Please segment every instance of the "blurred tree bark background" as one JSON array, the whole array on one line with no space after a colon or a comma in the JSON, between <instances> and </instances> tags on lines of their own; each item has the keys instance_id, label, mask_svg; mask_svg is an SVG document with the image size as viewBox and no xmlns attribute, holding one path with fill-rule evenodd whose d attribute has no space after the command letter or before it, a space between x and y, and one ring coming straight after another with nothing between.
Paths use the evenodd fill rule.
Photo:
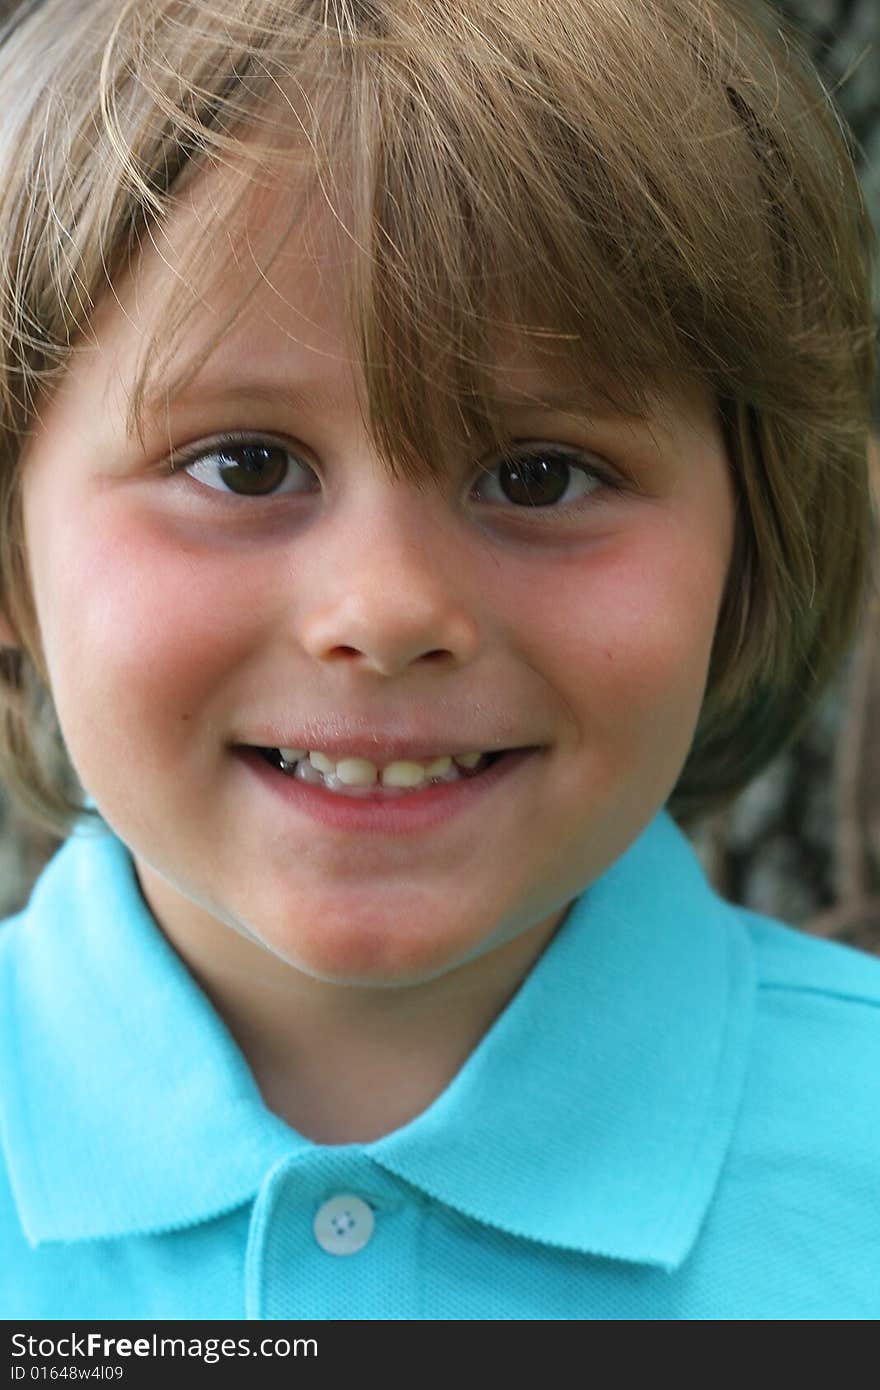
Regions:
<instances>
[{"instance_id":1,"label":"blurred tree bark background","mask_svg":"<svg viewBox=\"0 0 880 1390\"><path fill-rule=\"evenodd\" d=\"M731 900L811 931L880 953L880 588L875 578L861 633L845 668L800 737L725 811L703 822L691 835L714 884ZM776 0L778 10L800 31L853 134L855 155L875 227L880 227L880 0ZM36 876L58 842L31 827L13 812L0 788L0 917L22 906ZM876 498L880 506L880 453L874 460Z\"/></svg>"}]
</instances>

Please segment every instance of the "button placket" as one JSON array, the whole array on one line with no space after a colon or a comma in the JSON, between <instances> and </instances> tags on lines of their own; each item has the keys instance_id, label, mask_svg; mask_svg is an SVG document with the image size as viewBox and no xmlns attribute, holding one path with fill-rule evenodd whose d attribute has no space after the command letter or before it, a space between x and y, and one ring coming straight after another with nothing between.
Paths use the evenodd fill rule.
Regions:
<instances>
[{"instance_id":1,"label":"button placket","mask_svg":"<svg viewBox=\"0 0 880 1390\"><path fill-rule=\"evenodd\" d=\"M246 1262L246 1316L250 1319L328 1317L388 1317L389 1295L385 1273L390 1250L395 1261L408 1261L413 1253L417 1212L401 1190L400 1183L358 1149L339 1146L335 1149L317 1148L282 1159L265 1177L251 1215Z\"/></svg>"}]
</instances>

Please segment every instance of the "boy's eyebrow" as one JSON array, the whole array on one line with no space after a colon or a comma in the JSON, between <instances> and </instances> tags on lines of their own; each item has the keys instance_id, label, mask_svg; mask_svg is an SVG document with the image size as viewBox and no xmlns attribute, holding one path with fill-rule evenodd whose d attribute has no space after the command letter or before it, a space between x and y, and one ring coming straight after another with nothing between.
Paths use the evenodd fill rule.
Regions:
<instances>
[{"instance_id":1,"label":"boy's eyebrow","mask_svg":"<svg viewBox=\"0 0 880 1390\"><path fill-rule=\"evenodd\" d=\"M531 410L543 410L563 415L569 414L581 417L588 417L597 423L634 420L641 418L633 411L629 411L622 406L614 406L604 397L586 388L568 388L564 386L512 394L503 393L496 396L496 404L513 412L525 412Z\"/></svg>"},{"instance_id":2,"label":"boy's eyebrow","mask_svg":"<svg viewBox=\"0 0 880 1390\"><path fill-rule=\"evenodd\" d=\"M185 385L178 390L167 386L157 388L145 397L145 406L149 413L159 412L170 406L196 405L200 406L247 401L275 405L280 404L295 412L315 405L327 407L338 405L339 401L322 387L297 386L287 380L271 383L261 378L257 380L237 380L233 383L196 382Z\"/></svg>"},{"instance_id":3,"label":"boy's eyebrow","mask_svg":"<svg viewBox=\"0 0 880 1390\"><path fill-rule=\"evenodd\" d=\"M283 406L295 412L316 407L327 408L339 407L338 396L319 385L296 384L288 379L273 381L261 378L236 378L234 382L192 382L177 390L172 387L159 387L145 397L146 410L152 414L169 406L210 405L243 401ZM635 421L641 418L636 412L613 406L597 392L583 386L533 384L529 389L499 390L493 393L493 404L512 413L541 410L590 418L596 422Z\"/></svg>"}]
</instances>

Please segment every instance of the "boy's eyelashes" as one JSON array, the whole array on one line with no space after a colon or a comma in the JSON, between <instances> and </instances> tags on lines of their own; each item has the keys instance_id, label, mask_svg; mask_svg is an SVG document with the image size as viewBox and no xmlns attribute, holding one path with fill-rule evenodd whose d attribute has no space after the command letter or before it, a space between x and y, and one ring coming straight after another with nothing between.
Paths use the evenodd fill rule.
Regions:
<instances>
[{"instance_id":1,"label":"boy's eyelashes","mask_svg":"<svg viewBox=\"0 0 880 1390\"><path fill-rule=\"evenodd\" d=\"M485 504L530 511L571 507L624 487L620 478L606 463L585 450L553 440L513 440L502 451L478 463L468 495ZM274 497L279 495L310 494L320 490L319 474L301 446L292 446L272 436L237 433L187 446L170 455L166 471L185 474L214 492L241 497Z\"/></svg>"},{"instance_id":2,"label":"boy's eyelashes","mask_svg":"<svg viewBox=\"0 0 880 1390\"><path fill-rule=\"evenodd\" d=\"M173 454L169 461L169 471L175 473L184 472L209 488L242 496L263 496L276 495L288 481L295 485L283 488L284 492L314 492L316 487L310 486L304 470L311 472L313 482L318 478L311 465L293 448L268 436L230 435L213 441L191 445ZM294 476L292 462L300 471L302 477Z\"/></svg>"},{"instance_id":3,"label":"boy's eyelashes","mask_svg":"<svg viewBox=\"0 0 880 1390\"><path fill-rule=\"evenodd\" d=\"M563 445L535 441L522 443L509 449L490 466L481 466L482 501L502 505L509 502L521 509L535 510L563 506L573 507L581 502L585 504L609 489L620 490L620 484L607 469L590 455Z\"/></svg>"}]
</instances>

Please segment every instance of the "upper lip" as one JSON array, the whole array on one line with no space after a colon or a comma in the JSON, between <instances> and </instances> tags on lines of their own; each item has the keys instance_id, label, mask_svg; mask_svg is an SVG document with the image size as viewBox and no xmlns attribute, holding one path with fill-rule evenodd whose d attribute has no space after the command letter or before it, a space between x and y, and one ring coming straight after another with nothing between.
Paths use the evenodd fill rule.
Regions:
<instances>
[{"instance_id":1,"label":"upper lip","mask_svg":"<svg viewBox=\"0 0 880 1390\"><path fill-rule=\"evenodd\" d=\"M463 740L460 733L453 735L433 734L405 737L398 734L362 731L348 735L317 734L306 731L292 732L286 728L267 726L247 738L248 746L268 748L293 748L324 752L329 758L360 757L376 763L385 764L397 760L422 761L448 754L452 755L476 752L499 752L516 747L536 746L513 740L502 743L496 737L476 735L473 739Z\"/></svg>"}]
</instances>

